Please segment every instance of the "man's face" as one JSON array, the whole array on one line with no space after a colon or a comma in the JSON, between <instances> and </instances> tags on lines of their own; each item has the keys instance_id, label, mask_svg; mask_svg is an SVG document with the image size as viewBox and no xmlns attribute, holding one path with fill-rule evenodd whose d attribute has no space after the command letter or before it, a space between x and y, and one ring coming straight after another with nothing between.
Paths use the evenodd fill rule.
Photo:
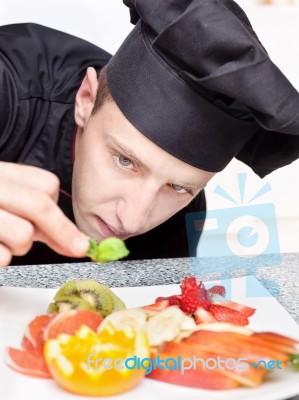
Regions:
<instances>
[{"instance_id":1,"label":"man's face","mask_svg":"<svg viewBox=\"0 0 299 400\"><path fill-rule=\"evenodd\" d=\"M177 159L160 148L139 132L124 116L114 101L106 101L95 115L87 119L83 127L78 129L76 141L76 153L73 174L73 210L78 227L89 236L99 241L108 236L117 236L123 239L142 234L161 224L187 205L202 189L214 174L193 167Z\"/></svg>"}]
</instances>

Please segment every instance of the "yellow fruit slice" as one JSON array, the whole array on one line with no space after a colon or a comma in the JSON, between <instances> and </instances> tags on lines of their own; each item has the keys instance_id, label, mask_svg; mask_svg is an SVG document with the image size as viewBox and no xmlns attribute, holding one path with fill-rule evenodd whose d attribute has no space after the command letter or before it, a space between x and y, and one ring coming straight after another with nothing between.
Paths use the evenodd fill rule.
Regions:
<instances>
[{"instance_id":1,"label":"yellow fruit slice","mask_svg":"<svg viewBox=\"0 0 299 400\"><path fill-rule=\"evenodd\" d=\"M100 333L96 333L84 325L78 330L74 336L63 334L54 339L47 340L44 349L44 356L50 372L53 377L60 386L69 391L77 394L95 396L102 396L111 395L124 392L129 390L136 386L144 377L146 372L146 362L143 363L144 367L138 368L138 364L133 368L134 358L139 359L150 358L150 350L147 337L145 332L136 332L132 327L128 326L121 329L116 329L110 322ZM130 363L127 358L131 358Z\"/></svg>"}]
</instances>

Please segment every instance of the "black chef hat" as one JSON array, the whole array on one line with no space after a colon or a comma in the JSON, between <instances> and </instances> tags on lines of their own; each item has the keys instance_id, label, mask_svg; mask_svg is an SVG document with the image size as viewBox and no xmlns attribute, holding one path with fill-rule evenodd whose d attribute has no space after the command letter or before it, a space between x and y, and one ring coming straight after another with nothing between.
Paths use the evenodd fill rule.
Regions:
<instances>
[{"instance_id":1,"label":"black chef hat","mask_svg":"<svg viewBox=\"0 0 299 400\"><path fill-rule=\"evenodd\" d=\"M115 101L128 120L147 137L170 154L195 167L208 171L217 172L223 169L234 156L247 164L261 177L280 167L290 163L299 157L299 94L270 58L254 32L247 17L241 8L231 0L123 0L131 12L131 21L136 25L108 65L108 86Z\"/></svg>"}]
</instances>

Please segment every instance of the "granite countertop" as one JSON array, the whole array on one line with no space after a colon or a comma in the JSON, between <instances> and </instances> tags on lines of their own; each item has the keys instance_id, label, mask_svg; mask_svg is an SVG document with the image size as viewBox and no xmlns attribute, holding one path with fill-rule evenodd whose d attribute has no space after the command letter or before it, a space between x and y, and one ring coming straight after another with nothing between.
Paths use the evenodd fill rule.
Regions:
<instances>
[{"instance_id":1,"label":"granite countertop","mask_svg":"<svg viewBox=\"0 0 299 400\"><path fill-rule=\"evenodd\" d=\"M231 277L238 277L246 275L255 275L269 291L287 310L299 324L299 253L282 254L279 265L276 256L267 255L261 260L260 265L269 265L265 267L257 267L254 259L247 259L245 267L228 269L231 262L230 257L222 257L209 259L193 258L161 259L113 262L108 264L82 263L21 266L11 266L0 270L0 285L9 286L51 288L57 288L67 280L76 279L94 279L111 287L179 284L185 276L194 275L203 280L223 279Z\"/></svg>"}]
</instances>

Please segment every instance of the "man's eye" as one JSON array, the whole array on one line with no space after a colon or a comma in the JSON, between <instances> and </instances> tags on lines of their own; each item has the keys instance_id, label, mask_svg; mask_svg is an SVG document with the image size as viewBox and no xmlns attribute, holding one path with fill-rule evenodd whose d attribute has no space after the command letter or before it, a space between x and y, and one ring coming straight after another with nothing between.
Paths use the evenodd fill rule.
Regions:
<instances>
[{"instance_id":1,"label":"man's eye","mask_svg":"<svg viewBox=\"0 0 299 400\"><path fill-rule=\"evenodd\" d=\"M171 186L176 192L181 193L187 193L187 191L183 186L174 184L171 184Z\"/></svg>"},{"instance_id":2,"label":"man's eye","mask_svg":"<svg viewBox=\"0 0 299 400\"><path fill-rule=\"evenodd\" d=\"M133 166L133 164L131 160L122 155L114 154L116 155L113 155L115 162L122 167L129 169L131 169L127 167Z\"/></svg>"}]
</instances>

